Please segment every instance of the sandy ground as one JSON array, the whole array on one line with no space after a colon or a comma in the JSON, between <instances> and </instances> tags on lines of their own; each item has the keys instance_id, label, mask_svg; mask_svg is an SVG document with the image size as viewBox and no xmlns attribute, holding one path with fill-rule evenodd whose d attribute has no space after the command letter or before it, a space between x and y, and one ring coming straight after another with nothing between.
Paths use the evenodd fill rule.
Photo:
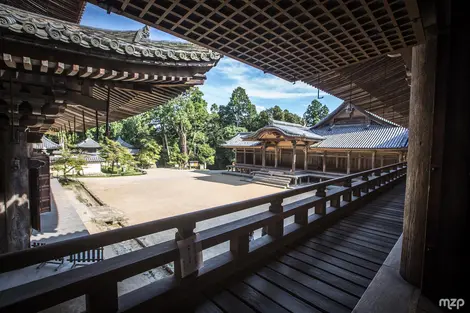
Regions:
<instances>
[{"instance_id":1,"label":"sandy ground","mask_svg":"<svg viewBox=\"0 0 470 313\"><path fill-rule=\"evenodd\" d=\"M109 206L117 208L127 216L129 224L135 224L167 217L248 199L282 191L282 189L245 182L239 177L219 174L207 171L182 171L170 169L149 169L147 175L109 178L87 178L81 179L97 196Z\"/></svg>"}]
</instances>

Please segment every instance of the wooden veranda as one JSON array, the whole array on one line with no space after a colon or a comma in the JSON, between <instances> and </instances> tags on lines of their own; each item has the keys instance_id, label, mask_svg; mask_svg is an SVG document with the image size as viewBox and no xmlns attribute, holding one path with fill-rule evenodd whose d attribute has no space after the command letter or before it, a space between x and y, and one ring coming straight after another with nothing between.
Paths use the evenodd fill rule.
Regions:
<instances>
[{"instance_id":1,"label":"wooden veranda","mask_svg":"<svg viewBox=\"0 0 470 313\"><path fill-rule=\"evenodd\" d=\"M406 171L405 162L338 178L297 189L182 215L159 220L17 252L0 255L0 271L5 272L19 269L49 260L174 228L178 229L176 239L122 255L82 268L72 270L5 290L0 295L0 312L35 312L83 295L87 297L87 312L140 312L148 310L178 311L195 309L202 291L208 295L218 286L233 279L238 280L242 277L250 284L263 284L262 290L254 291L245 282L229 286L231 296L225 291L216 292L205 305L229 306L234 309L245 304L260 312L270 311L268 304L280 308L270 300L279 287L271 287L267 281L253 276L238 276L252 270L269 275L279 276L287 262L292 262L292 270L307 272L304 283L309 285L310 295L281 292L276 301L292 301L305 307L320 308L329 312L347 311L352 309L401 232L401 214L403 198L403 181ZM198 240L203 250L230 240L230 250L205 261L202 268L183 277L180 264L180 256L177 241L192 237L197 222L224 215L267 203L271 205L267 211L199 232ZM175 262L175 274L169 277L122 295L118 295L117 282L170 262ZM267 234L253 241L249 241L250 233L258 228L265 228ZM317 251L314 259L299 250L306 246ZM285 204L286 199L302 193L310 196ZM300 264L293 254L308 261ZM273 261L281 253L280 265ZM321 284L323 294L315 295ZM256 296L264 291L265 295L256 300ZM292 279L300 281L300 273ZM278 274L272 273L275 266L281 266L275 270ZM234 302L233 295L238 295L238 300ZM298 297L308 302L299 302ZM298 292L305 287L297 287ZM290 302L282 302L284 307ZM391 193L386 193L395 186Z\"/></svg>"}]
</instances>

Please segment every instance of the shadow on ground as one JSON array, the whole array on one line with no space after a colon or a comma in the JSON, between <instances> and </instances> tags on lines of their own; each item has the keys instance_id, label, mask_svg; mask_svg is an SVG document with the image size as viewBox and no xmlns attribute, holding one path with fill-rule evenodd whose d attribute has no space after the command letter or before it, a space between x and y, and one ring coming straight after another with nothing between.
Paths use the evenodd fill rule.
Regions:
<instances>
[{"instance_id":1,"label":"shadow on ground","mask_svg":"<svg viewBox=\"0 0 470 313\"><path fill-rule=\"evenodd\" d=\"M195 179L198 180L215 183L220 183L235 186L241 186L245 185L250 184L250 182L241 180L245 178L243 178L227 175L222 176L222 174L220 173L212 173L209 171L194 171L201 174L204 174L205 176L196 177ZM232 179L227 179L229 177Z\"/></svg>"}]
</instances>

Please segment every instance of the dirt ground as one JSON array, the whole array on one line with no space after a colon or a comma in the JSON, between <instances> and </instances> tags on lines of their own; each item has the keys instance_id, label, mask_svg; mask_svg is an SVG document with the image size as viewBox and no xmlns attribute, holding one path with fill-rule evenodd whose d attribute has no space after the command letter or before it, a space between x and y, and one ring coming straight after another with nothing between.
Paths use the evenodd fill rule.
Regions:
<instances>
[{"instance_id":1,"label":"dirt ground","mask_svg":"<svg viewBox=\"0 0 470 313\"><path fill-rule=\"evenodd\" d=\"M244 182L241 177L220 174L220 172L202 171L182 171L170 169L149 169L147 175L105 178L85 178L81 179L100 199L108 205L122 211L128 219L128 224L135 224L167 217L248 199L282 191L282 189Z\"/></svg>"}]
</instances>

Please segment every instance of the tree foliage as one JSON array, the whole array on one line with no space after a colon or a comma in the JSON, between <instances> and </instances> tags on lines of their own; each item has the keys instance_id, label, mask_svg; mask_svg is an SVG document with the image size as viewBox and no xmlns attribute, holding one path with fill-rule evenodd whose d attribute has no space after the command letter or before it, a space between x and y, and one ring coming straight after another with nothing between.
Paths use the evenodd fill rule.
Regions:
<instances>
[{"instance_id":1,"label":"tree foliage","mask_svg":"<svg viewBox=\"0 0 470 313\"><path fill-rule=\"evenodd\" d=\"M329 113L329 111L328 107L320 102L316 99L314 99L307 108L306 112L304 114L304 119L306 123L307 126L312 126L316 124L321 120L326 117Z\"/></svg>"},{"instance_id":2,"label":"tree foliage","mask_svg":"<svg viewBox=\"0 0 470 313\"><path fill-rule=\"evenodd\" d=\"M107 162L109 171L112 173L115 173L114 168L118 165L121 173L128 171L134 168L135 163L134 158L131 154L128 149L120 145L118 142L105 138L102 147L100 151L100 156Z\"/></svg>"},{"instance_id":3,"label":"tree foliage","mask_svg":"<svg viewBox=\"0 0 470 313\"><path fill-rule=\"evenodd\" d=\"M160 155L162 148L162 146L158 144L155 140L151 139L147 139L143 138L145 139L140 140L140 150L136 157L136 161L141 168L148 168L155 164L160 159Z\"/></svg>"},{"instance_id":4,"label":"tree foliage","mask_svg":"<svg viewBox=\"0 0 470 313\"><path fill-rule=\"evenodd\" d=\"M276 105L257 113L256 108L243 88L238 87L233 90L229 102L225 105L212 104L209 107L202 92L196 87L191 89L162 105L156 107L148 112L119 121L110 123L110 138L115 140L120 136L126 141L141 149L135 160L140 167L148 167L157 162L161 165L177 166L182 168L186 167L189 160L197 160L213 168L222 169L233 161L235 156L231 150L221 147L224 143L240 132L254 131L269 124L273 119L292 123L312 125L328 114L328 108L314 99L302 117ZM104 149L103 153L109 156L106 158L111 168L123 162L119 157L118 148L109 145L104 137L105 128L103 124L98 130L100 134L100 141L109 147ZM95 129L90 129L86 132L89 137L95 138Z\"/></svg>"},{"instance_id":5,"label":"tree foliage","mask_svg":"<svg viewBox=\"0 0 470 313\"><path fill-rule=\"evenodd\" d=\"M53 169L62 174L65 179L69 175L74 173L78 173L83 170L83 166L86 165L86 162L82 155L72 154L68 149L64 149L59 159L56 160L53 165Z\"/></svg>"}]
</instances>

